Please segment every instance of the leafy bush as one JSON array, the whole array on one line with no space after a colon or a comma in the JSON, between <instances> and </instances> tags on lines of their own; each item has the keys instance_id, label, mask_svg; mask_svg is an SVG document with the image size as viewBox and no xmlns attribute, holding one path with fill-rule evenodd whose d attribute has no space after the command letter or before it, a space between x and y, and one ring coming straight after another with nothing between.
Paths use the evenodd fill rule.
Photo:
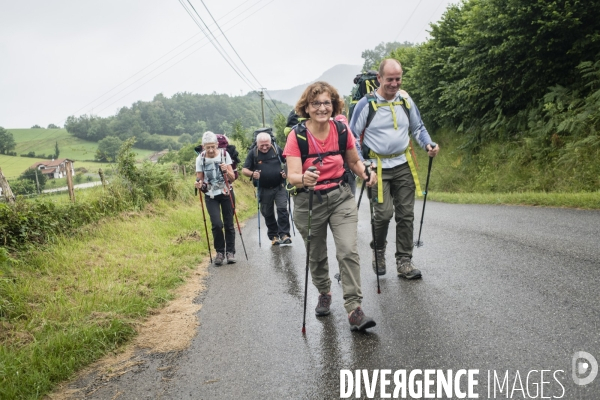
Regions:
<instances>
[{"instance_id":1,"label":"leafy bush","mask_svg":"<svg viewBox=\"0 0 600 400\"><path fill-rule=\"evenodd\" d=\"M110 184L95 198L85 203L54 203L44 198L28 201L18 197L14 205L0 203L0 244L9 248L18 248L32 244L40 244L52 240L59 235L69 233L86 224L97 221L104 217L114 215L127 210L139 210L149 202L160 198L170 200L190 198L193 194L188 185L174 175L168 167L147 162L138 167L135 162L135 154L130 150L135 140L131 139L125 142L118 155L117 175L111 178ZM27 179L19 182L32 182Z\"/></svg>"},{"instance_id":2,"label":"leafy bush","mask_svg":"<svg viewBox=\"0 0 600 400\"><path fill-rule=\"evenodd\" d=\"M21 179L10 182L11 189L15 195L26 195L36 193L36 186L35 182L26 179L22 180Z\"/></svg>"}]
</instances>

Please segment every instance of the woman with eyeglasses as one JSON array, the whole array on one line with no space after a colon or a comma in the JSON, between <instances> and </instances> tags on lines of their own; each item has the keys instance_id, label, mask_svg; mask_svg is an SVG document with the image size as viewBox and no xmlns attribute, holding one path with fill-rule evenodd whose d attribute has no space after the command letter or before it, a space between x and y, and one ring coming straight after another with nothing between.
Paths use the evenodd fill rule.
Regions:
<instances>
[{"instance_id":1,"label":"woman with eyeglasses","mask_svg":"<svg viewBox=\"0 0 600 400\"><path fill-rule=\"evenodd\" d=\"M289 184L297 189L294 204L294 221L306 244L308 232L309 194L307 188L314 188L314 197L311 222L311 242L309 258L309 265L313 283L319 293L318 303L315 312L317 317L330 315L331 293L327 249L327 227L331 228L336 248L336 257L338 262L343 291L344 305L352 330L364 330L377 325L373 319L365 315L361 307L362 299L359 256L357 249L357 225L358 219L356 203L349 187L344 180L344 161L355 174L368 181L367 185L371 186L376 183L376 176L372 171L368 177L356 149L354 137L343 123L330 119L340 113L344 104L335 88L325 82L316 82L307 87L296 105L295 110L300 117L309 119L295 126L288 136L284 154L287 159ZM315 172L307 171L310 166L317 167Z\"/></svg>"},{"instance_id":2,"label":"woman with eyeglasses","mask_svg":"<svg viewBox=\"0 0 600 400\"><path fill-rule=\"evenodd\" d=\"M214 263L218 266L222 265L226 258L228 264L235 263L235 242L234 213L230 197L233 193L231 186L226 184L235 181L235 177L232 167L232 160L228 152L224 149L219 149L217 136L212 132L206 131L202 139L203 150L196 159L196 180L195 187L205 193L206 207L210 217L215 250L217 252Z\"/></svg>"}]
</instances>

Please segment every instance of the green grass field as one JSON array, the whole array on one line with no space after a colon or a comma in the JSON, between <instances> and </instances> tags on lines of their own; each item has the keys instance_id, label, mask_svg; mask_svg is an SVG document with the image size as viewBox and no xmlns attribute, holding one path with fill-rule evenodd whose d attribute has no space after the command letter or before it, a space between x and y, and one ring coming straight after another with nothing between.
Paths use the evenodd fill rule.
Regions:
<instances>
[{"instance_id":1,"label":"green grass field","mask_svg":"<svg viewBox=\"0 0 600 400\"><path fill-rule=\"evenodd\" d=\"M36 158L22 157L18 156L33 151L37 154L53 155L55 148L55 143L58 142L60 152L59 157L71 159L75 161L74 168L84 167L91 172L97 172L99 167L105 169L110 168L109 164L90 161L93 160L97 147L97 143L83 140L70 135L65 129L6 129L12 133L16 144L17 157L0 155L0 167L3 173L9 180L17 177L33 164L44 159ZM146 158L156 151L141 149L134 149L140 160Z\"/></svg>"}]
</instances>

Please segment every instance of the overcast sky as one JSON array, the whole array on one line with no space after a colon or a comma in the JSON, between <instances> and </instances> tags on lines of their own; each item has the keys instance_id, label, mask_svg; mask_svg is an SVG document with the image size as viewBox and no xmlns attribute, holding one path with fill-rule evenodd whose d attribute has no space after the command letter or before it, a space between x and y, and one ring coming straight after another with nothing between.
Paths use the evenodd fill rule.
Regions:
<instances>
[{"instance_id":1,"label":"overcast sky","mask_svg":"<svg viewBox=\"0 0 600 400\"><path fill-rule=\"evenodd\" d=\"M312 80L336 64L362 65L361 52L383 42L397 41L422 42L428 37L429 23L438 21L448 5L457 0L380 0L376 2L361 0L330 1L326 0L306 0L299 2L284 0L203 0L206 6L253 75L248 72L216 27L201 0L189 0L250 83L243 81L210 43L178 0L44 0L16 1L0 0L0 126L7 128L28 128L35 124L46 127L50 122L62 126L69 115L93 114L103 116L113 115L119 108L140 100L151 100L157 92L170 96L177 92L242 94L262 86L272 90L289 88Z\"/></svg>"}]
</instances>

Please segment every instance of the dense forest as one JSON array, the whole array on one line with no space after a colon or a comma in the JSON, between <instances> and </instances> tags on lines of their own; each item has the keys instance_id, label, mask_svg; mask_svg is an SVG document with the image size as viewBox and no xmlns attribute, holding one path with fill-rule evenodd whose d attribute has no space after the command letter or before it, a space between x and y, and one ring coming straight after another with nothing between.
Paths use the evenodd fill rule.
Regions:
<instances>
[{"instance_id":1,"label":"dense forest","mask_svg":"<svg viewBox=\"0 0 600 400\"><path fill-rule=\"evenodd\" d=\"M157 150L162 150L167 148L178 149L183 145L196 142L207 129L219 133L231 133L235 122L239 122L244 129L262 126L261 100L256 93L250 93L244 96L233 97L223 94L205 94L178 93L169 98L161 94L156 95L150 102L139 101L128 107L121 108L117 114L106 118L85 115L77 117L71 115L67 120L65 126L68 132L79 138L92 141L100 141L108 137L115 137L121 140L136 136L136 147ZM265 99L265 122L270 125L276 114L288 112L290 107L280 102ZM167 138L158 135L174 136Z\"/></svg>"},{"instance_id":2,"label":"dense forest","mask_svg":"<svg viewBox=\"0 0 600 400\"><path fill-rule=\"evenodd\" d=\"M378 67L380 59L390 55L403 63L403 87L415 100L430 131L446 132L448 140L459 144L454 167L482 174L479 190L599 190L600 183L600 59L600 1L544 0L468 0L461 4L449 6L441 20L431 25L430 40L418 45L397 44L391 52L389 44L378 46L379 58L371 51L362 52L366 67ZM512 177L505 187L496 186L502 178L501 174ZM470 188L478 188L478 182L472 182Z\"/></svg>"}]
</instances>

